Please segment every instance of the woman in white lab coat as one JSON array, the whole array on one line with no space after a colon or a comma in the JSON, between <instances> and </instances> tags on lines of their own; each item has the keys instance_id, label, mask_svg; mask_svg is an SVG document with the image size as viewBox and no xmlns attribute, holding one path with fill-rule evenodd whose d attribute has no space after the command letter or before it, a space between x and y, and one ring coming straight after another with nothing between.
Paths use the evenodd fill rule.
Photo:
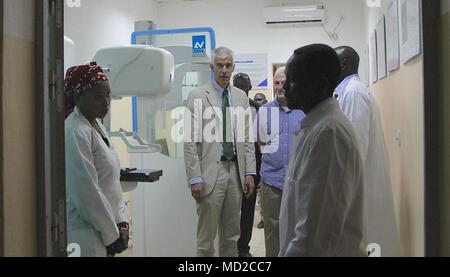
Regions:
<instances>
[{"instance_id":1,"label":"woman in white lab coat","mask_svg":"<svg viewBox=\"0 0 450 277\"><path fill-rule=\"evenodd\" d=\"M65 91L70 103L74 104L74 111L66 118L65 125L66 171L68 232L68 244L76 243L80 246L81 256L112 256L125 250L128 246L128 218L120 182L120 169L119 160L105 128L100 121L108 113L110 101L110 91L108 79L100 67L95 64L91 64L72 67L68 69L65 80Z\"/></svg>"}]
</instances>

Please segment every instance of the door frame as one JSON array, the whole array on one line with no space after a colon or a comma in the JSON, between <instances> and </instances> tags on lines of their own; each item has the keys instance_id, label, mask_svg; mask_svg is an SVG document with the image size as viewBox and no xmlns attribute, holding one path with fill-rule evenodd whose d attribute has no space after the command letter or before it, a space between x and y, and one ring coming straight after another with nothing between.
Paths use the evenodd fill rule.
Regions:
<instances>
[{"instance_id":1,"label":"door frame","mask_svg":"<svg viewBox=\"0 0 450 277\"><path fill-rule=\"evenodd\" d=\"M440 135L440 121L441 119L439 102L440 96L438 78L439 74L438 67L438 35L436 30L438 30L438 19L440 16L440 1L436 1L422 0L422 8L423 48L424 100L425 132L424 136L425 140L425 207L425 257L436 257L440 256L441 243L440 234L440 189L443 184L440 180L439 176L440 172L440 158L442 145L439 141Z\"/></svg>"},{"instance_id":2,"label":"door frame","mask_svg":"<svg viewBox=\"0 0 450 277\"><path fill-rule=\"evenodd\" d=\"M4 168L3 163L4 165L3 156L4 158L3 151L3 122L3 109L2 111L3 103L3 85L0 85L0 174L1 178L0 183L0 257L4 257L4 195L4 171L3 173ZM0 77L2 81L1 84L3 84L3 46L4 28L3 24L4 18L4 1L0 0L0 29L1 33L0 40Z\"/></svg>"},{"instance_id":3,"label":"door frame","mask_svg":"<svg viewBox=\"0 0 450 277\"><path fill-rule=\"evenodd\" d=\"M35 2L36 22L35 36L36 76L36 153L37 157L36 170L37 174L38 198L37 217L38 221L38 255L45 257L62 257L67 256L66 207L65 180L64 113L64 32L63 20L64 0L43 0Z\"/></svg>"}]
</instances>

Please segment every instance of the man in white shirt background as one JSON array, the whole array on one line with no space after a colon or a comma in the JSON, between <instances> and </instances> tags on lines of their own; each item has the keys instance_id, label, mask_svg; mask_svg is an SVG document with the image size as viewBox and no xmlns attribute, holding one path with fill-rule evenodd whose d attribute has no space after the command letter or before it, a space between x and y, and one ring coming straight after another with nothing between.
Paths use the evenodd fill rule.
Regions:
<instances>
[{"instance_id":1,"label":"man in white shirt background","mask_svg":"<svg viewBox=\"0 0 450 277\"><path fill-rule=\"evenodd\" d=\"M261 192L261 205L263 213L264 222L265 248L267 257L276 257L279 252L279 220L280 208L284 184L285 176L291 152L292 139L293 133L300 129L300 124L305 115L301 110L292 110L288 108L283 87L286 80L285 67L281 67L275 72L273 80L273 89L276 99L260 108L257 119L258 130L255 132L262 146L261 182L260 188Z\"/></svg>"},{"instance_id":2,"label":"man in white shirt background","mask_svg":"<svg viewBox=\"0 0 450 277\"><path fill-rule=\"evenodd\" d=\"M358 73L359 63L360 59L358 53L352 48L348 46L343 46L335 49L341 64L342 71L339 84L335 91L340 107L352 124L355 129L362 158L364 164L365 194L365 211L367 218L367 241L370 245L374 243L380 246L382 256L400 256L400 246L392 189L389 172L389 163L386 151L383 131L378 108L374 99L368 88L361 82Z\"/></svg>"}]
</instances>

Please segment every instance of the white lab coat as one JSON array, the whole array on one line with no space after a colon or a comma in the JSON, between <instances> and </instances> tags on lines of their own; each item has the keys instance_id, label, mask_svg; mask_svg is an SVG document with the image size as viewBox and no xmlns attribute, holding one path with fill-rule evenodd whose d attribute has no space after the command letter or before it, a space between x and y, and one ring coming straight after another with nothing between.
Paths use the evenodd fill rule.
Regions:
<instances>
[{"instance_id":1,"label":"white lab coat","mask_svg":"<svg viewBox=\"0 0 450 277\"><path fill-rule=\"evenodd\" d=\"M359 77L355 76L350 78L346 86L344 83L338 99L341 109L351 122L355 129L364 164L365 190L365 208L367 219L367 242L379 244L381 248L381 255L390 257L395 256L400 256L400 245L394 204L392 187L389 172L389 163L386 151L383 132L378 108L374 99L366 86L360 81Z\"/></svg>"},{"instance_id":2,"label":"white lab coat","mask_svg":"<svg viewBox=\"0 0 450 277\"><path fill-rule=\"evenodd\" d=\"M313 109L303 120L300 132L293 134L292 154L286 177L280 213L280 251L279 256L307 256L311 257L360 256L368 256L365 252L363 210L363 171L359 152L353 128L348 120L340 109L336 100L328 99Z\"/></svg>"},{"instance_id":3,"label":"white lab coat","mask_svg":"<svg viewBox=\"0 0 450 277\"><path fill-rule=\"evenodd\" d=\"M66 120L65 126L66 172L68 231L68 243L78 243L81 248L81 256L106 256L106 247L119 238L118 223L129 222L120 182L120 167L118 157L108 136L110 149L101 137L79 110L75 110ZM98 121L100 127L103 133L107 134L106 128Z\"/></svg>"}]
</instances>

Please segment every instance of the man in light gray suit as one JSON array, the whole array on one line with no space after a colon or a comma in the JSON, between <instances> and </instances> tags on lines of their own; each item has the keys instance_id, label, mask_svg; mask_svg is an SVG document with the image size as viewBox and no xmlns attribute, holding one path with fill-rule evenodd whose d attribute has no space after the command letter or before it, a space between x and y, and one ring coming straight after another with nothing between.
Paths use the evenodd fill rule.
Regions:
<instances>
[{"instance_id":1,"label":"man in light gray suit","mask_svg":"<svg viewBox=\"0 0 450 277\"><path fill-rule=\"evenodd\" d=\"M221 46L212 52L211 62L211 69L214 74L214 79L207 84L192 91L186 105L190 114L191 124L191 141L184 143L184 150L186 171L190 188L197 205L198 222L197 231L197 256L202 257L209 257L214 255L214 241L219 231L219 257L237 257L237 241L240 235L240 209L243 195L248 198L253 194L255 189L254 178L256 172L254 142L250 137L252 121L248 98L244 92L230 84L230 79L235 67L232 50ZM230 116L231 113L246 111L245 116Z\"/></svg>"}]
</instances>

